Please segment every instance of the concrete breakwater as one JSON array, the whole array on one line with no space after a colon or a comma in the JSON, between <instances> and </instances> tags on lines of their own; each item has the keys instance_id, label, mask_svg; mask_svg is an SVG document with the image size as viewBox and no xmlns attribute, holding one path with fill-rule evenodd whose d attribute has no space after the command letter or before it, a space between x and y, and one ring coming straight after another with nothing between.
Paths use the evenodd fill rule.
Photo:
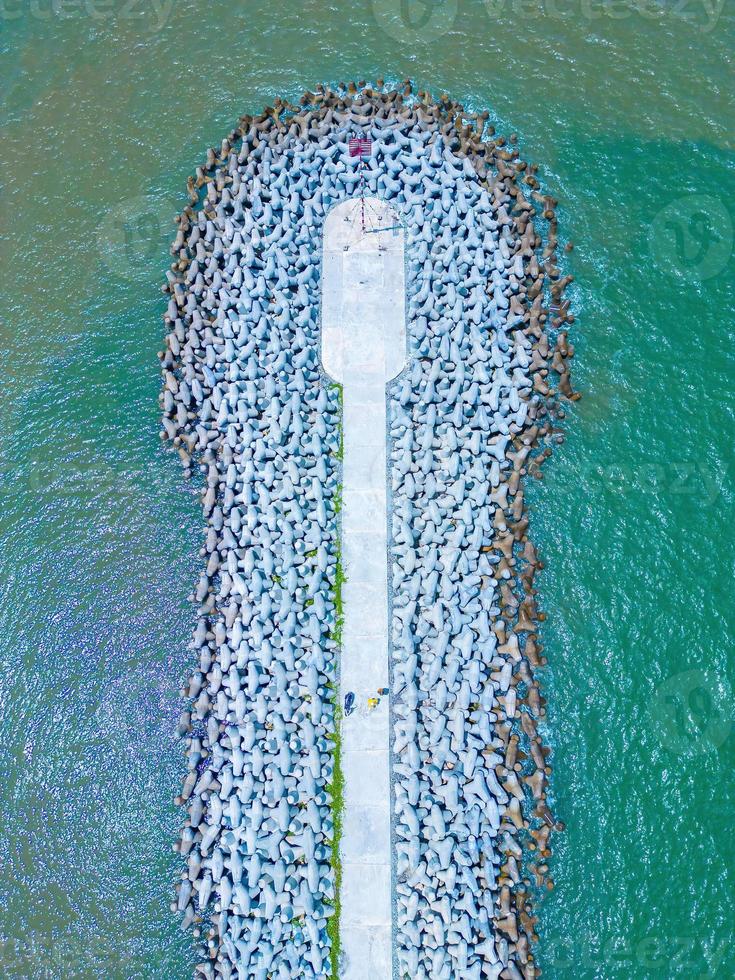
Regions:
<instances>
[{"instance_id":1,"label":"concrete breakwater","mask_svg":"<svg viewBox=\"0 0 735 980\"><path fill-rule=\"evenodd\" d=\"M540 563L529 537L522 481L551 453L564 398L571 398L565 321L571 321L558 266L554 205L512 147L487 126L487 115L466 113L457 103L380 85L317 89L294 107L280 100L258 118L246 117L189 181L191 203L180 216L168 282L167 345L163 355L163 434L174 443L189 474L198 465L204 474L205 566L194 594L198 617L193 643L199 661L185 692L192 702L182 717L189 769L180 798L188 808L179 848L186 861L176 900L184 922L203 934L204 958L196 970L205 977L322 977L338 972L340 775L335 769L341 719L336 698L340 640L340 399L319 366L321 232L330 209L358 192L361 175L346 142L354 134L373 138L363 177L367 192L390 203L404 224L408 270L408 366L386 395L390 445L391 722L394 929L392 970L400 977L534 977L532 885L546 885L549 830L556 824L546 800L549 763L537 727L545 711L534 672L542 663L533 580Z\"/></svg>"},{"instance_id":2,"label":"concrete breakwater","mask_svg":"<svg viewBox=\"0 0 735 980\"><path fill-rule=\"evenodd\" d=\"M407 357L405 233L396 211L375 196L343 201L330 210L323 229L321 332L321 360L328 374L342 385L342 506L340 516L340 547L345 580L341 591L343 624L339 660L339 699L345 710L340 728L343 822L339 843L340 889L339 940L342 980L360 980L364 976L390 976L392 959L392 837L390 770L391 718L389 698L381 695L390 680L388 579L387 384L401 373Z\"/></svg>"}]
</instances>

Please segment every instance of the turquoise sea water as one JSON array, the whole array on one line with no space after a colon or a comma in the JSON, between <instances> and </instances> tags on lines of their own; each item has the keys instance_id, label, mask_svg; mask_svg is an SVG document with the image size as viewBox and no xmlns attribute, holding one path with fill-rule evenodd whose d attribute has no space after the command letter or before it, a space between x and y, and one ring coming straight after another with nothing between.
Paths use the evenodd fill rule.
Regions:
<instances>
[{"instance_id":1,"label":"turquoise sea water","mask_svg":"<svg viewBox=\"0 0 735 980\"><path fill-rule=\"evenodd\" d=\"M577 246L564 262L574 275L576 379L585 396L570 412L568 437L531 493L533 532L546 564L541 580L555 810L568 829L556 838L551 870L557 886L539 909L539 959L546 978L735 977L735 946L731 910L735 857L733 579L733 232L735 191L729 65L735 16L731 4L522 0L306 2L292 6L81 0L6 0L0 7L1 144L0 340L0 761L2 765L0 968L4 977L183 979L191 974L192 942L168 910L178 861L171 848L180 817L172 803L184 766L174 732L193 619L186 598L196 578L201 535L197 501L158 442L157 399L163 280L175 213L185 202L185 178L242 114L326 80L405 77L493 113L499 130L518 133L523 156L539 163L543 187L559 199L560 234Z\"/></svg>"}]
</instances>

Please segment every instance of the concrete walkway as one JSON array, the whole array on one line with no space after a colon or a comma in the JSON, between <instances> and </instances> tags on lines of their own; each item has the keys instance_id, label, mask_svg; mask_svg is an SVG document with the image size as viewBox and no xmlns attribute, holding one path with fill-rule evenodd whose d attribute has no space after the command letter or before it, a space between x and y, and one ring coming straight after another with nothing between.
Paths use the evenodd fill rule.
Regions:
<instances>
[{"instance_id":1,"label":"concrete walkway","mask_svg":"<svg viewBox=\"0 0 735 980\"><path fill-rule=\"evenodd\" d=\"M354 711L342 721L342 762L345 786L345 801L342 842L341 936L343 955L342 980L388 980L392 975L391 817L389 766L390 723L388 698L383 696L371 711L367 701L389 685L386 459L386 383L402 370L405 358L404 230L362 234L359 201L352 199L336 207L327 217L324 234L322 320L322 361L327 374L344 385L344 436L342 545L346 583L343 589L344 624L340 690L341 705L348 693L354 694ZM367 229L398 225L394 211L377 199L367 199Z\"/></svg>"}]
</instances>

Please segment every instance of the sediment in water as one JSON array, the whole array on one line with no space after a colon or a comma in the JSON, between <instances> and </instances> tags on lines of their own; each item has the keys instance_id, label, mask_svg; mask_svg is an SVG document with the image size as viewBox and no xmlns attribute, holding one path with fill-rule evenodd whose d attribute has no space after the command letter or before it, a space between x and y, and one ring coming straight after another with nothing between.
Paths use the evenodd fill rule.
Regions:
<instances>
[{"instance_id":1,"label":"sediment in water","mask_svg":"<svg viewBox=\"0 0 735 980\"><path fill-rule=\"evenodd\" d=\"M356 193L360 177L346 144L352 134L373 136L373 154L367 162L366 191L390 201L406 225L410 367L388 392L391 478L392 680L396 973L401 977L534 977L532 892L547 885L548 832L555 823L547 801L549 761L538 729L545 713L535 670L542 665L533 577L541 564L529 537L523 485L551 451L564 398L574 398L567 367L573 352L563 327L571 318L556 260L555 201L540 194L537 178L482 114L470 114L446 97L352 85L306 93L298 107L279 100L259 117L246 117L189 181L191 202L179 218L168 289L162 435L176 446L188 474L198 464L204 474L205 566L194 594L199 619L192 643L200 661L185 692L192 702L181 720L189 767L181 798L188 808L179 848L187 860L176 899L184 924L206 929L205 957L196 970L207 977L322 977L330 974L334 891L332 799L335 722L339 399L319 369L320 231L329 208Z\"/></svg>"}]
</instances>

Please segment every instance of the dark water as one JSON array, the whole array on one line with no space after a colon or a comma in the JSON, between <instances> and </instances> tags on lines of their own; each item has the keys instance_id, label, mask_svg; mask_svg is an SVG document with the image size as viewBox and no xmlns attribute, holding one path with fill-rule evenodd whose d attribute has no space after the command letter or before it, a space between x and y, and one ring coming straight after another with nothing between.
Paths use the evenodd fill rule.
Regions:
<instances>
[{"instance_id":1,"label":"dark water","mask_svg":"<svg viewBox=\"0 0 735 980\"><path fill-rule=\"evenodd\" d=\"M568 438L532 492L532 521L547 566L541 578L556 809L568 828L557 840L552 870L557 885L540 910L540 963L550 978L727 977L735 975L732 915L735 802L733 606L733 232L735 189L729 56L734 20L732 4L497 0L427 4L414 0L282 6L86 0L7 0L0 6L1 158L0 529L0 758L2 769L0 966L5 977L180 978L190 976L191 944L167 909L178 862L171 849L179 817L172 803L184 765L173 733L193 620L185 598L194 583L201 540L197 502L157 438L158 349L164 303L159 290L187 175L244 113L325 80L403 76L493 113L504 132L517 131L523 155L540 163L544 188L560 199L560 233L577 244L566 264L575 277L577 382L586 395L572 410Z\"/></svg>"}]
</instances>

